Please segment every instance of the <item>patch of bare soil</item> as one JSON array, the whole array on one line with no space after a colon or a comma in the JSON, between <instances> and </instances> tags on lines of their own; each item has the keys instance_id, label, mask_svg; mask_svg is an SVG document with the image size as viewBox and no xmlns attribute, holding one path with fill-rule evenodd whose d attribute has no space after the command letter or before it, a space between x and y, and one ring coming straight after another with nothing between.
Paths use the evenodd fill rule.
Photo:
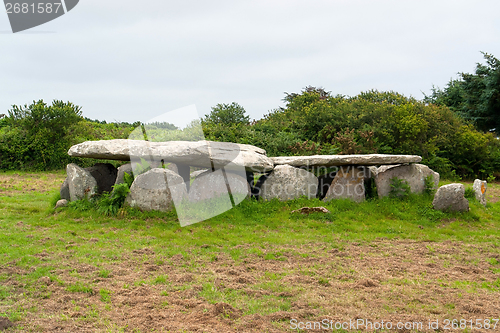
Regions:
<instances>
[{"instance_id":1,"label":"patch of bare soil","mask_svg":"<svg viewBox=\"0 0 500 333\"><path fill-rule=\"evenodd\" d=\"M488 187L486 192L487 202L490 203L495 203L499 201L500 199L500 184L498 183L494 183L492 184L488 184Z\"/></svg>"},{"instance_id":2,"label":"patch of bare soil","mask_svg":"<svg viewBox=\"0 0 500 333\"><path fill-rule=\"evenodd\" d=\"M23 193L37 192L42 193L49 191L55 188L59 188L62 184L65 178L64 174L57 173L31 174L4 174L0 173L0 196L11 196Z\"/></svg>"},{"instance_id":3,"label":"patch of bare soil","mask_svg":"<svg viewBox=\"0 0 500 333\"><path fill-rule=\"evenodd\" d=\"M111 272L105 279L99 276L97 267L67 260L67 269L59 269L55 273L64 284L45 278L39 278L39 291L28 298L18 297L12 306L27 309L35 307L37 311L27 311L23 320L14 323L24 331L47 332L151 332L279 332L290 331L290 321L312 322L326 320L333 323L359 319L394 323L423 322L422 330L403 329L399 332L436 331L427 327L429 320L438 320L442 331L444 319L471 320L500 317L500 274L493 258L500 259L500 249L487 245L473 245L455 242L436 243L381 239L365 245L350 243L341 250L333 249L326 244L319 249L317 244L281 248L285 260L265 260L263 256L251 255L241 262L236 262L225 253L219 253L216 262L199 262L194 270L182 255L162 258L147 248L128 254L128 260L114 263L105 268ZM11 266L0 268L0 273L9 275L6 285L22 293L23 287L14 276L28 273ZM68 286L83 282L91 287L91 291L69 292ZM290 305L282 309L267 306L271 300ZM210 295L216 293L226 295L224 300L210 299ZM500 323L495 330L482 330L486 332L500 331ZM324 332L319 329L312 329L307 332Z\"/></svg>"},{"instance_id":4,"label":"patch of bare soil","mask_svg":"<svg viewBox=\"0 0 500 333\"><path fill-rule=\"evenodd\" d=\"M14 326L13 324L9 319L4 317L0 317L0 331L2 330L6 330L6 329L11 327Z\"/></svg>"}]
</instances>

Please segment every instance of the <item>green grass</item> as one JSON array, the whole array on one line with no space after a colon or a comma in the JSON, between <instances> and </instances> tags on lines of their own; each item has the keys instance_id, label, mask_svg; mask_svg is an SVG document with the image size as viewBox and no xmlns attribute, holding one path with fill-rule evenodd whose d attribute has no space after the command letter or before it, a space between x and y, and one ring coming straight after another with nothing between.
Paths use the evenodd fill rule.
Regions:
<instances>
[{"instance_id":1,"label":"green grass","mask_svg":"<svg viewBox=\"0 0 500 333\"><path fill-rule=\"evenodd\" d=\"M128 208L122 209L117 216L105 216L93 210L84 210L90 206L82 201L56 211L50 208L58 197L57 191L43 193L29 192L2 197L0 206L0 266L18 268L28 273L16 275L16 279L23 285L27 297L51 298L50 292L40 287L39 278L48 277L71 293L95 294L103 303L110 303L113 297L112 292L99 286L76 269L71 271L72 282L64 282L58 278L57 270L68 270L66 258L94 267L92 279L100 278L110 282L115 273L110 267L115 263L128 260L128 256L135 251L143 262L149 260L147 255L140 256L144 249L155 252L155 258L149 264L172 265L174 256L182 256L182 267L187 272L194 272L205 263L216 262L224 254L239 264L254 256L282 265L290 255L312 260L319 256L312 251L301 252L296 249L302 245L329 250L342 250L347 241L377 246L373 241L380 239L409 240L431 242L452 241L489 244L493 247L500 247L500 203L490 204L485 208L474 200L470 200L470 213L446 213L432 209L432 195L412 195L402 199L394 198L372 199L358 204L347 200L334 200L327 203L317 200L297 199L285 202L245 200L233 209L211 219L182 228L174 213L144 212ZM272 294L290 291L282 281L286 275L278 272L264 272L262 280L255 281L251 288L267 291L271 294L257 298L248 296L244 291L228 288L217 288L212 277L204 277L197 281L185 284L182 288L187 290L199 284L198 295L211 303L222 302L245 306L245 314L264 314L290 310L293 299ZM122 285L124 290L146 285L154 286L163 289L157 293L166 296L174 290L169 275L157 273ZM21 320L28 309L8 306L16 296L14 288L0 285L0 305L11 320ZM483 289L493 292L500 292L499 280L493 283L463 281L451 283L444 282L447 288L459 288L468 293ZM342 281L351 281L342 268L333 268L330 274L316 274L314 269L303 272L321 286L328 286L332 279L342 276ZM322 206L330 210L329 214L314 213L309 215L292 214L291 211L305 206ZM491 272L500 274L500 266L496 258L488 258ZM95 308L90 308L85 311L87 320L100 316ZM396 280L389 283L410 285L419 281ZM434 253L436 248L428 244L428 253ZM0 274L0 283L10 277Z\"/></svg>"},{"instance_id":2,"label":"green grass","mask_svg":"<svg viewBox=\"0 0 500 333\"><path fill-rule=\"evenodd\" d=\"M120 259L124 248L131 251L148 247L168 258L176 254L188 255L181 249L195 247L191 254L209 261L214 260L220 247L236 260L243 260L248 253L232 249L239 244L253 244L250 253L261 255L267 260L285 260L280 251L263 253L259 246L269 243L280 245L292 244L299 245L319 241L335 245L340 240L369 242L377 238L437 241L448 240L481 242L492 241L498 243L500 236L500 224L498 220L500 205L491 205L487 210L471 199L471 211L466 213L445 213L432 209L432 197L412 195L406 199L387 198L370 200L359 204L346 200L336 200L325 203L318 200L297 199L286 202L273 201L261 202L246 200L233 209L209 220L181 229L174 213L142 212L131 209L123 209L119 217L105 217L93 211L81 211L81 207L71 207L60 210L55 214L48 214L46 211L51 194L27 194L4 198L0 204L0 223L2 231L0 235L0 251L5 254L0 260L7 262L17 261L21 267L36 266L42 262L33 255L42 251L60 251L73 249L76 257L85 262L96 264L110 262L102 257ZM304 206L323 206L331 210L330 214L315 213L307 216L290 212ZM105 279L112 273L102 268L97 275ZM121 250L108 244L118 241L123 246ZM21 219L25 226L21 231L16 225ZM454 221L441 227L442 221ZM88 242L92 238L97 238L98 242ZM175 246L163 247L166 242Z\"/></svg>"},{"instance_id":3,"label":"green grass","mask_svg":"<svg viewBox=\"0 0 500 333\"><path fill-rule=\"evenodd\" d=\"M66 287L66 290L70 292L77 293L86 293L91 294L95 291L92 288L92 287L85 285L79 282L77 282Z\"/></svg>"}]
</instances>

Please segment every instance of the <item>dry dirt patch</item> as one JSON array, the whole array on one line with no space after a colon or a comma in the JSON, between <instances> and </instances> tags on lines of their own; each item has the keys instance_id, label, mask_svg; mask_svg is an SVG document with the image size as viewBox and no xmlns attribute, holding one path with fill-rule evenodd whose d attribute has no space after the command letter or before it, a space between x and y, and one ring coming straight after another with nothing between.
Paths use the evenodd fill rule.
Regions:
<instances>
[{"instance_id":1,"label":"dry dirt patch","mask_svg":"<svg viewBox=\"0 0 500 333\"><path fill-rule=\"evenodd\" d=\"M52 190L61 186L66 176L62 173L38 173L34 174L0 173L0 196L10 196L25 193L35 192L42 193Z\"/></svg>"},{"instance_id":2,"label":"dry dirt patch","mask_svg":"<svg viewBox=\"0 0 500 333\"><path fill-rule=\"evenodd\" d=\"M340 250L317 245L280 247L288 253L284 260L266 260L261 256L251 255L241 262L236 262L222 252L217 261L201 263L196 269L189 269L185 257L161 258L151 250L146 249L129 254L130 260L109 264L106 268L110 273L107 278L99 278L97 267L68 260L65 265L72 268L55 272L63 284L40 278L40 294L26 299L17 297L13 306L39 309L28 313L23 320L15 323L26 331L97 332L132 332L136 330L143 332L155 330L159 332L277 332L290 331L290 320L308 321L361 319L397 322L455 319L475 320L479 318L497 318L500 311L500 273L492 258L500 258L500 249L487 244L477 245L455 242L436 243L381 239L367 244L348 243ZM22 289L14 276L27 273L11 267L1 267L0 274L11 274L7 284L18 290ZM90 292L69 292L67 286L78 283L90 286ZM287 305L283 309L269 307L269 301ZM166 259L164 264L153 264L161 260Z\"/></svg>"}]
</instances>

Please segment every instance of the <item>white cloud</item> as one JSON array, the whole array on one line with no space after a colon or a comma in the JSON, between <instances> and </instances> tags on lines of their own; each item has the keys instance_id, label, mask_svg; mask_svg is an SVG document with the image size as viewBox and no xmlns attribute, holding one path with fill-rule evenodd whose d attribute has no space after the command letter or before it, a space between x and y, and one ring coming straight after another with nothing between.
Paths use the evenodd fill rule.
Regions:
<instances>
[{"instance_id":1,"label":"white cloud","mask_svg":"<svg viewBox=\"0 0 500 333\"><path fill-rule=\"evenodd\" d=\"M393 90L420 98L422 91L429 92L432 84L443 86L460 71L471 72L482 57L479 51L486 51L500 58L500 24L497 19L500 3L493 1L409 1L392 0L310 1L191 1L177 2L154 0L147 2L85 0L63 17L24 33L0 35L0 114L14 104L24 104L40 98L70 100L83 107L85 116L104 120L145 121L167 111L194 104L202 114L218 103L238 102L246 108L252 118L259 118L270 110L282 104L283 92L297 92L306 85L322 86L334 93L353 95L368 89ZM0 14L0 32L9 29L7 16ZM28 33L50 31L56 33Z\"/></svg>"}]
</instances>

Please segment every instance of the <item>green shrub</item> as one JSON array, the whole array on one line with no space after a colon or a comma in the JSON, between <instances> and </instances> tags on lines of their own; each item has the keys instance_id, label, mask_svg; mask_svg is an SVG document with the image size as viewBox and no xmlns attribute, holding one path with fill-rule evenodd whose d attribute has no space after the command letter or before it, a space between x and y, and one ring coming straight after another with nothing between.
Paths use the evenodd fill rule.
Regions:
<instances>
[{"instance_id":1,"label":"green shrub","mask_svg":"<svg viewBox=\"0 0 500 333\"><path fill-rule=\"evenodd\" d=\"M390 188L391 186L390 193L389 192L390 197L403 198L407 197L411 192L410 186L409 185L405 180L397 178L398 177L394 177L390 179Z\"/></svg>"},{"instance_id":2,"label":"green shrub","mask_svg":"<svg viewBox=\"0 0 500 333\"><path fill-rule=\"evenodd\" d=\"M432 175L428 175L430 176L425 177L424 182L424 193L428 195L433 195L436 191L435 187L434 178Z\"/></svg>"},{"instance_id":3,"label":"green shrub","mask_svg":"<svg viewBox=\"0 0 500 333\"><path fill-rule=\"evenodd\" d=\"M127 184L127 185L129 189L131 187L134 180L134 176L133 175L129 175L129 174L125 172L124 175L123 179L125 184Z\"/></svg>"},{"instance_id":4,"label":"green shrub","mask_svg":"<svg viewBox=\"0 0 500 333\"><path fill-rule=\"evenodd\" d=\"M465 187L464 197L470 200L473 199L475 199L475 192L472 187L467 187L466 189Z\"/></svg>"},{"instance_id":5,"label":"green shrub","mask_svg":"<svg viewBox=\"0 0 500 333\"><path fill-rule=\"evenodd\" d=\"M98 212L105 215L116 215L121 207L122 207L129 192L130 192L129 186L126 182L121 184L115 185L114 184L112 193L103 193L97 200L96 204Z\"/></svg>"},{"instance_id":6,"label":"green shrub","mask_svg":"<svg viewBox=\"0 0 500 333\"><path fill-rule=\"evenodd\" d=\"M45 170L62 169L69 163L76 163L81 166L88 166L93 164L96 160L88 159L72 158L66 153L72 145L85 141L107 139L126 138L131 131L131 124L105 124L84 120L81 115L81 107L69 102L54 100L50 106L42 100L38 100L29 105L19 106L14 105L5 118L0 119L0 170Z\"/></svg>"}]
</instances>

